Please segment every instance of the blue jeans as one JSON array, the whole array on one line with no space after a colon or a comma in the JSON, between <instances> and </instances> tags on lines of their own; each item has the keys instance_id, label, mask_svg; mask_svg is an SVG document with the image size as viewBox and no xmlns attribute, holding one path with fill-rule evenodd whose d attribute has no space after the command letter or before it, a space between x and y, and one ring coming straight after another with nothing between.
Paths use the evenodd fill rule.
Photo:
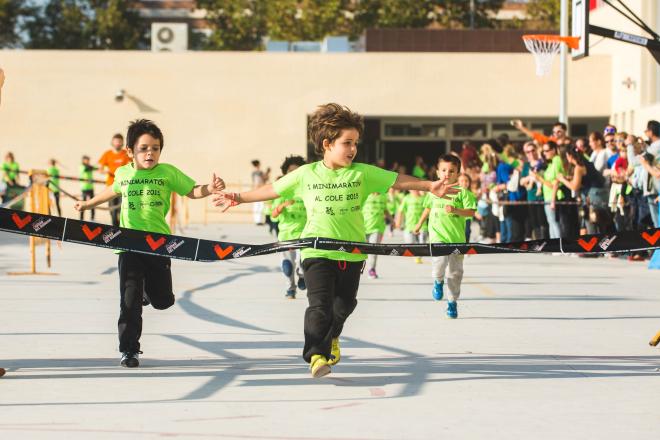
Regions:
<instances>
[{"instance_id":1,"label":"blue jeans","mask_svg":"<svg viewBox=\"0 0 660 440\"><path fill-rule=\"evenodd\" d=\"M657 196L658 195L649 195L651 196L646 196L647 198L649 208L652 220L654 227L658 227L659 212L658 211L659 207L657 202L655 200Z\"/></svg>"},{"instance_id":2,"label":"blue jeans","mask_svg":"<svg viewBox=\"0 0 660 440\"><path fill-rule=\"evenodd\" d=\"M504 220L500 222L500 231L501 235L500 240L501 243L507 243L511 242L511 222L512 224L511 218L507 217L504 217Z\"/></svg>"},{"instance_id":3,"label":"blue jeans","mask_svg":"<svg viewBox=\"0 0 660 440\"><path fill-rule=\"evenodd\" d=\"M560 230L559 223L556 216L556 211L552 209L550 205L546 204L544 207L549 228L549 234L551 239L560 238Z\"/></svg>"}]
</instances>

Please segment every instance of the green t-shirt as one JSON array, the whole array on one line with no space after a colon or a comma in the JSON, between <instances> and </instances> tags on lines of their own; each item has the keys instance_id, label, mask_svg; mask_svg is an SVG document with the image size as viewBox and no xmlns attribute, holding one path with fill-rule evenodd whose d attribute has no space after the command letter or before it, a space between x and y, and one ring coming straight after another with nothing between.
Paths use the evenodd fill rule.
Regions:
<instances>
[{"instance_id":1,"label":"green t-shirt","mask_svg":"<svg viewBox=\"0 0 660 440\"><path fill-rule=\"evenodd\" d=\"M554 182L556 180L557 176L564 173L563 165L560 157L557 154L548 165L543 175L543 178L550 183ZM552 188L544 184L543 187L543 196L545 201L548 202L552 200ZM559 200L563 198L559 191L557 197Z\"/></svg>"},{"instance_id":2,"label":"green t-shirt","mask_svg":"<svg viewBox=\"0 0 660 440\"><path fill-rule=\"evenodd\" d=\"M426 198L423 206L430 209L429 218L430 243L466 243L466 221L470 218L454 214L450 214L445 211L445 206L450 205L460 209L476 209L476 199L473 193L461 187L459 194L451 196L451 199L443 199L429 193Z\"/></svg>"},{"instance_id":3,"label":"green t-shirt","mask_svg":"<svg viewBox=\"0 0 660 440\"><path fill-rule=\"evenodd\" d=\"M416 165L413 167L412 174L413 176L418 178L421 179L426 179L426 173L422 167L418 165Z\"/></svg>"},{"instance_id":4,"label":"green t-shirt","mask_svg":"<svg viewBox=\"0 0 660 440\"><path fill-rule=\"evenodd\" d=\"M300 198L295 198L292 205L284 207L279 215L275 218L271 218L272 221L278 222L279 226L278 239L280 241L299 239L306 223L307 216L304 204ZM273 209L286 202L287 200L281 197L274 200L272 204Z\"/></svg>"},{"instance_id":5,"label":"green t-shirt","mask_svg":"<svg viewBox=\"0 0 660 440\"><path fill-rule=\"evenodd\" d=\"M385 212L387 208L387 195L382 193L373 193L368 195L368 196L362 210L364 219L365 231L366 235L376 232L383 234L385 230Z\"/></svg>"},{"instance_id":6,"label":"green t-shirt","mask_svg":"<svg viewBox=\"0 0 660 440\"><path fill-rule=\"evenodd\" d=\"M81 164L79 168L79 177L81 180L81 191L93 190L94 186L92 181L93 177L93 172L94 168L90 165Z\"/></svg>"},{"instance_id":7,"label":"green t-shirt","mask_svg":"<svg viewBox=\"0 0 660 440\"><path fill-rule=\"evenodd\" d=\"M19 173L19 164L16 162L3 162L2 166L3 174L4 172L3 178L5 182L11 182L9 181L17 182Z\"/></svg>"},{"instance_id":8,"label":"green t-shirt","mask_svg":"<svg viewBox=\"0 0 660 440\"><path fill-rule=\"evenodd\" d=\"M425 199L428 197L428 193L424 195L416 196L410 193L409 193L404 197L398 211L403 213L404 229L407 232L412 232L419 220L424 210ZM428 223L425 221L420 230L421 231L428 231Z\"/></svg>"},{"instance_id":9,"label":"green t-shirt","mask_svg":"<svg viewBox=\"0 0 660 440\"><path fill-rule=\"evenodd\" d=\"M313 237L320 237L359 242L364 242L366 238L362 207L370 193L376 192L384 193L396 182L397 173L362 163L354 163L349 166L335 170L328 169L321 160L313 163L304 165L273 183L274 191L284 198L301 198L307 211L307 222L300 238ZM319 250L311 248L302 250L302 258L325 258L333 260L362 261L366 259L366 255L349 252Z\"/></svg>"},{"instance_id":10,"label":"green t-shirt","mask_svg":"<svg viewBox=\"0 0 660 440\"><path fill-rule=\"evenodd\" d=\"M195 185L195 181L172 165L164 163L157 164L154 168L147 170L134 170L133 163L118 168L115 172L115 179L112 187L115 193L120 193L122 198L120 217L120 226L128 228L165 234L172 233L166 220L166 215L170 207L170 198L172 191L182 196L189 193Z\"/></svg>"},{"instance_id":11,"label":"green t-shirt","mask_svg":"<svg viewBox=\"0 0 660 440\"><path fill-rule=\"evenodd\" d=\"M49 179L52 184L53 185L49 184L49 189L54 193L59 193L60 180L59 175L60 177L60 172L58 168L54 166L47 168L47 174L48 172Z\"/></svg>"}]
</instances>

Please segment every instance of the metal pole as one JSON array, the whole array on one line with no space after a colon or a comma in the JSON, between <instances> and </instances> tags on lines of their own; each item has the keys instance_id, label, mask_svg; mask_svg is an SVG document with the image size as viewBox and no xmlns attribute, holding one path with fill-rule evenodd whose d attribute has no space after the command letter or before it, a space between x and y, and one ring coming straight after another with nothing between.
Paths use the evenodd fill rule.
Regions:
<instances>
[{"instance_id":1,"label":"metal pole","mask_svg":"<svg viewBox=\"0 0 660 440\"><path fill-rule=\"evenodd\" d=\"M568 124L567 105L567 45L562 43L560 54L560 91L559 114L559 121ZM568 36L568 0L561 0L560 25L560 36Z\"/></svg>"},{"instance_id":2,"label":"metal pole","mask_svg":"<svg viewBox=\"0 0 660 440\"><path fill-rule=\"evenodd\" d=\"M470 0L470 29L474 29L475 25L475 5L474 0Z\"/></svg>"}]
</instances>

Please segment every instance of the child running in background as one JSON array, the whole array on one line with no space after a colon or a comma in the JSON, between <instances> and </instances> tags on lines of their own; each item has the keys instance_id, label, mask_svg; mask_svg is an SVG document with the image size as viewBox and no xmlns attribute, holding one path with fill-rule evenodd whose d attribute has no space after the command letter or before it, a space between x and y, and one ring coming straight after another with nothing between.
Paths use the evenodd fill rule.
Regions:
<instances>
[{"instance_id":1,"label":"child running in background","mask_svg":"<svg viewBox=\"0 0 660 440\"><path fill-rule=\"evenodd\" d=\"M86 155L82 157L82 162L79 168L79 173L81 193L82 194L81 199L83 202L94 198L94 190L93 173L96 168L90 164L90 157ZM95 217L95 210L91 208L91 220L94 221ZM82 209L80 212L80 220L84 220L84 213Z\"/></svg>"},{"instance_id":2,"label":"child running in background","mask_svg":"<svg viewBox=\"0 0 660 440\"><path fill-rule=\"evenodd\" d=\"M309 119L309 136L316 152L323 160L302 166L275 182L246 193L227 193L214 197L215 205L227 208L243 203L250 203L283 197L287 199L302 198L307 212L307 222L300 238L322 237L348 241L364 242L366 238L362 207L371 193L385 193L390 189L431 191L439 198L459 191L450 187L445 180L425 181L365 164L353 162L357 154L357 145L364 128L363 118L346 107L332 103L319 107ZM357 292L366 254L306 248L302 251L303 267L307 289L308 305L304 319L304 360L309 363L312 377L317 378L330 374L330 366L340 362L339 337L346 321L357 305Z\"/></svg>"},{"instance_id":3,"label":"child running in background","mask_svg":"<svg viewBox=\"0 0 660 440\"><path fill-rule=\"evenodd\" d=\"M390 188L387 193L387 202L386 207L388 212L392 214L397 214L399 205L402 199L400 192L394 189L395 188ZM393 216L389 219L385 219L388 224L388 236L391 238L394 234L395 225Z\"/></svg>"},{"instance_id":4,"label":"child running in background","mask_svg":"<svg viewBox=\"0 0 660 440\"><path fill-rule=\"evenodd\" d=\"M472 193L476 201L476 195L472 191L472 180L470 176L465 173L461 173L458 178L458 185L462 188ZM466 219L465 236L466 234L466 243L470 243L471 229L472 221L472 217Z\"/></svg>"},{"instance_id":5,"label":"child running in background","mask_svg":"<svg viewBox=\"0 0 660 440\"><path fill-rule=\"evenodd\" d=\"M172 234L165 218L169 209L172 192L194 199L203 198L224 189L224 182L214 174L212 184L199 185L173 165L158 162L165 142L161 130L151 120L134 120L128 128L126 150L133 162L116 169L114 183L89 201L78 201L74 208L82 212L121 196L120 227L165 234ZM165 310L174 304L175 298L172 290L171 263L168 257L118 251L118 270L120 285L120 313L118 322L120 365L131 368L139 367L140 341L142 330L142 318L143 300L158 310Z\"/></svg>"},{"instance_id":6,"label":"child running in background","mask_svg":"<svg viewBox=\"0 0 660 440\"><path fill-rule=\"evenodd\" d=\"M476 208L476 200L473 194L465 188L461 188L459 192L449 200L429 194L426 199L424 211L420 220L415 228L416 233L420 230L424 221L429 217L430 243L466 243L466 220L474 216ZM432 275L434 279L433 298L438 301L443 298L445 280L448 288L447 317L454 319L458 317L457 301L460 295L460 291L463 274L463 265L464 255L451 254L447 256L433 257L433 266ZM438 177L450 185L457 183L461 164L460 160L452 155L444 155L438 161Z\"/></svg>"},{"instance_id":7,"label":"child running in background","mask_svg":"<svg viewBox=\"0 0 660 440\"><path fill-rule=\"evenodd\" d=\"M298 198L286 199L281 197L276 199L272 202L271 220L278 223L278 241L292 240L300 238L302 232L305 226L307 218L306 211L302 199ZM300 272L297 263L300 259L300 250L289 250L281 253L282 257L281 267L284 274L288 281L288 285L285 297L291 299L296 299L296 287L301 290L305 290L306 288L304 277ZM301 166L307 163L301 156L289 156L284 161L281 167L281 170L284 176L297 169ZM296 286L295 274L298 274L298 281Z\"/></svg>"},{"instance_id":8,"label":"child running in background","mask_svg":"<svg viewBox=\"0 0 660 440\"><path fill-rule=\"evenodd\" d=\"M50 182L49 184L49 188L54 198L58 216L61 216L60 197L60 191L59 187L60 183L60 171L57 165L56 159L49 159L49 167L47 170L48 177Z\"/></svg>"},{"instance_id":9,"label":"child running in background","mask_svg":"<svg viewBox=\"0 0 660 440\"><path fill-rule=\"evenodd\" d=\"M387 194L375 192L369 194L363 207L364 224L367 241L370 243L381 243L386 225L386 220L389 216L387 209ZM367 262L369 268L368 275L370 279L377 279L378 277L376 270L377 255L369 255Z\"/></svg>"},{"instance_id":10,"label":"child running in background","mask_svg":"<svg viewBox=\"0 0 660 440\"><path fill-rule=\"evenodd\" d=\"M404 228L404 242L408 244L426 243L428 238L428 227L427 222L423 222L419 231L415 233L415 228L420 221L424 208L424 202L426 194L413 190L404 196L402 201L398 208L395 224L396 229ZM414 261L420 265L423 259L417 256Z\"/></svg>"}]
</instances>

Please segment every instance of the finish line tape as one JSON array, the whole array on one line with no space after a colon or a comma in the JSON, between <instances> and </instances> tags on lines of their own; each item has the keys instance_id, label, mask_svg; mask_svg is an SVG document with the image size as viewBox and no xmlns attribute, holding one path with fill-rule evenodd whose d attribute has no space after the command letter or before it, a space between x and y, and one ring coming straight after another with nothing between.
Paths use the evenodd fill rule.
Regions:
<instances>
[{"instance_id":1,"label":"finish line tape","mask_svg":"<svg viewBox=\"0 0 660 440\"><path fill-rule=\"evenodd\" d=\"M572 239L558 239L536 240L513 243L488 244L472 243L450 244L376 244L321 238L309 238L264 244L250 244L208 240L182 236L161 234L111 226L104 224L4 208L0 208L0 231L117 250L128 251L192 261L211 262L263 255L303 248L312 248L358 254L367 254L411 257L483 254L532 253L571 253L594 254L609 252L630 252L660 248L660 228L637 231L627 231L615 234L586 235Z\"/></svg>"}]
</instances>

